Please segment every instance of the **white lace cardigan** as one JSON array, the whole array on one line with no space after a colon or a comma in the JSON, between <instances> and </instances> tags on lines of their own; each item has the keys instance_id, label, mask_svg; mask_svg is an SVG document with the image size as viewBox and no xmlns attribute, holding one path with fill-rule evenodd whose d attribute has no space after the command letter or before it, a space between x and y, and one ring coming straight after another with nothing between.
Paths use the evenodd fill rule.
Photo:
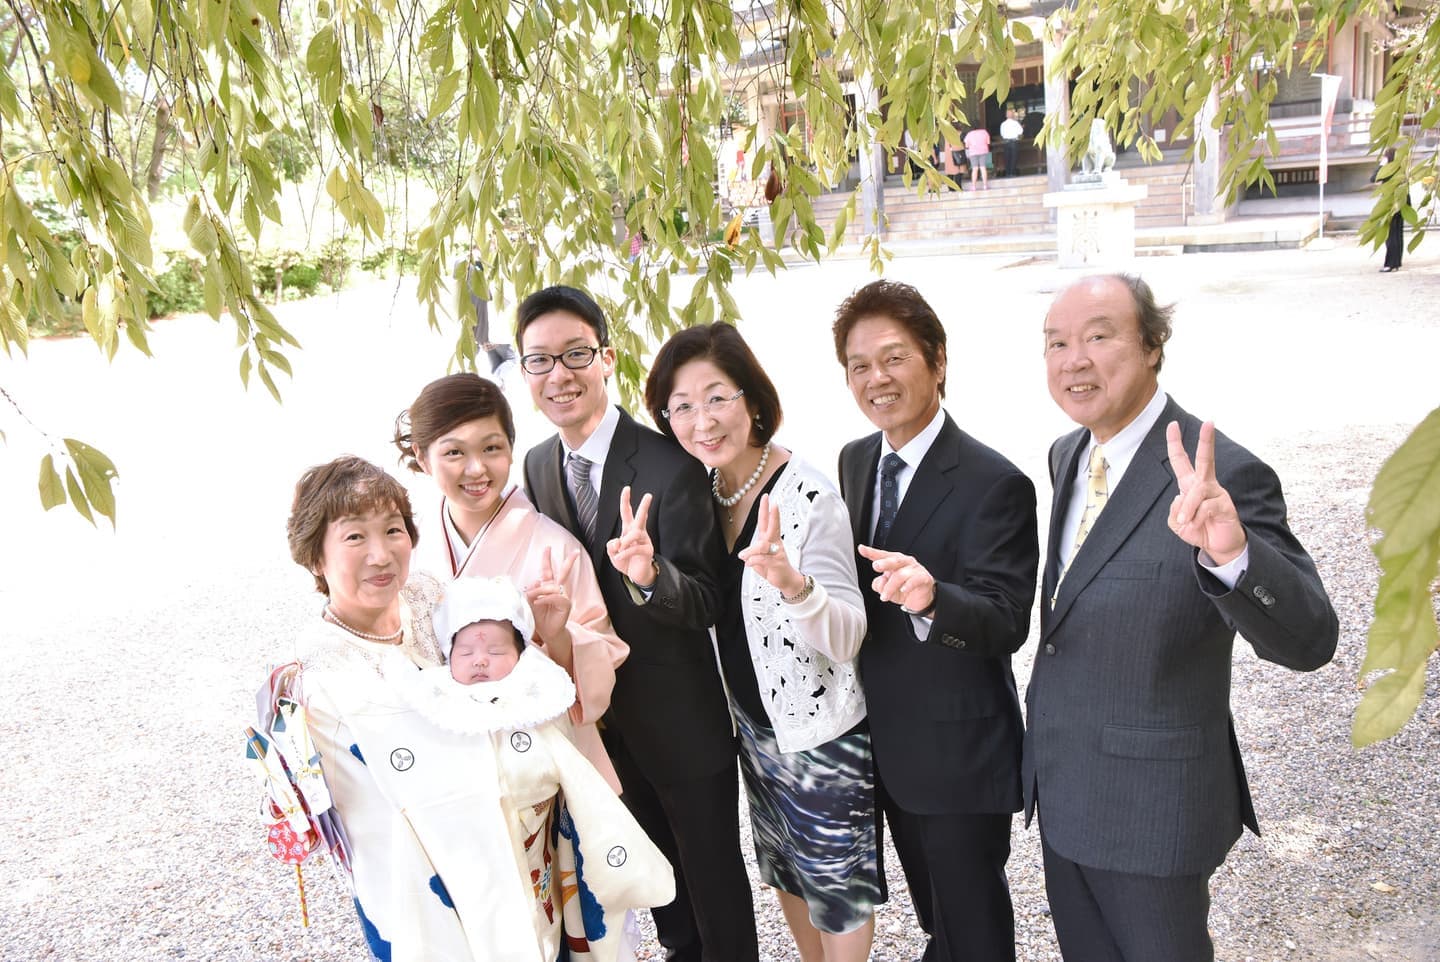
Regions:
<instances>
[{"instance_id":1,"label":"white lace cardigan","mask_svg":"<svg viewBox=\"0 0 1440 962\"><path fill-rule=\"evenodd\" d=\"M771 500L778 505L783 546L796 570L815 579L814 592L800 604L785 604L778 589L747 567L740 582L744 626L762 700L781 751L788 753L814 748L842 734L865 717L865 703L855 661L867 629L863 599L858 587L854 545L848 512L837 490L821 472L793 456L771 492Z\"/></svg>"}]
</instances>

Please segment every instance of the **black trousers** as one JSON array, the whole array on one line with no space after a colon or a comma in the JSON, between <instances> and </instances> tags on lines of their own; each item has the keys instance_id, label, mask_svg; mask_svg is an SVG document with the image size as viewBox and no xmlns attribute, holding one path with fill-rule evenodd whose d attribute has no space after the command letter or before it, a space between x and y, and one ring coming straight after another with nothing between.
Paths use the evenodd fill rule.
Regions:
<instances>
[{"instance_id":1,"label":"black trousers","mask_svg":"<svg viewBox=\"0 0 1440 962\"><path fill-rule=\"evenodd\" d=\"M1045 842L1042 812L1041 833L1047 895L1064 962L1214 962L1214 952L1207 926L1209 903L1209 873L1174 877L1154 877L1102 870L1078 864L1059 855Z\"/></svg>"},{"instance_id":2,"label":"black trousers","mask_svg":"<svg viewBox=\"0 0 1440 962\"><path fill-rule=\"evenodd\" d=\"M1404 247L1404 220L1400 212L1395 212L1390 220L1385 249L1385 255L1384 266L1388 268L1400 268Z\"/></svg>"},{"instance_id":3,"label":"black trousers","mask_svg":"<svg viewBox=\"0 0 1440 962\"><path fill-rule=\"evenodd\" d=\"M1017 176L1019 141L1006 139L1003 143L1005 162L1005 176L1010 177Z\"/></svg>"},{"instance_id":4,"label":"black trousers","mask_svg":"<svg viewBox=\"0 0 1440 962\"><path fill-rule=\"evenodd\" d=\"M735 756L720 773L658 785L644 777L620 736L611 727L601 733L623 788L622 801L675 869L676 897L670 904L651 910L666 959L681 962L758 962L758 944L752 895L741 851L738 818L739 807L738 762Z\"/></svg>"},{"instance_id":5,"label":"black trousers","mask_svg":"<svg viewBox=\"0 0 1440 962\"><path fill-rule=\"evenodd\" d=\"M1016 958L1013 909L1004 867L1010 853L1011 814L924 814L904 811L890 796L877 776L877 806L888 823L920 924L929 937L923 962L1012 962ZM881 869L883 878L883 844L880 844Z\"/></svg>"}]
</instances>

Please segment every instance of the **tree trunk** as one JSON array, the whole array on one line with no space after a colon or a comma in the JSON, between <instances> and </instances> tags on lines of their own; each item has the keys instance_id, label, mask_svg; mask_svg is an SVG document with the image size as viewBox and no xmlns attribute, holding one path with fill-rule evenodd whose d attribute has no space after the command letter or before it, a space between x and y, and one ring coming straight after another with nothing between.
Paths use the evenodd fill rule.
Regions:
<instances>
[{"instance_id":1,"label":"tree trunk","mask_svg":"<svg viewBox=\"0 0 1440 962\"><path fill-rule=\"evenodd\" d=\"M173 127L171 121L171 108L167 98L161 94L156 101L155 132L147 174L146 182L148 199L152 202L157 201L160 191L162 170L165 152Z\"/></svg>"}]
</instances>

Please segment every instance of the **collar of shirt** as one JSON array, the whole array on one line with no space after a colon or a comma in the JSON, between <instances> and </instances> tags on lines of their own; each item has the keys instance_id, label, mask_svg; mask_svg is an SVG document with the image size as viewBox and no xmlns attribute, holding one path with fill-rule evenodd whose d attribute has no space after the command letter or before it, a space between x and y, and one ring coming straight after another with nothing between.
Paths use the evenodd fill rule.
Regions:
<instances>
[{"instance_id":1,"label":"collar of shirt","mask_svg":"<svg viewBox=\"0 0 1440 962\"><path fill-rule=\"evenodd\" d=\"M604 416L593 432L578 449L570 449L561 437L561 443L567 463L570 454L578 454L591 462L590 475L591 486L598 494L601 489L604 465L619 422L619 408L613 405L609 405Z\"/></svg>"},{"instance_id":2,"label":"collar of shirt","mask_svg":"<svg viewBox=\"0 0 1440 962\"><path fill-rule=\"evenodd\" d=\"M1107 490L1113 493L1138 450L1139 446L1158 420L1168 400L1167 394L1158 388L1137 417L1102 446L1106 465ZM1087 467L1091 453L1097 445L1092 434L1077 461L1080 466L1072 483L1060 545L1062 566L1068 566L1074 550L1074 541L1088 496L1089 477Z\"/></svg>"},{"instance_id":3,"label":"collar of shirt","mask_svg":"<svg viewBox=\"0 0 1440 962\"><path fill-rule=\"evenodd\" d=\"M882 432L879 459L877 463L873 493L870 530L872 537L879 517L881 492L880 486L881 472L885 457L891 453L897 453L906 464L897 474L898 501L902 504L917 467L937 438L944 424L945 412L942 404L937 410L930 423L914 438L897 450L893 448Z\"/></svg>"}]
</instances>

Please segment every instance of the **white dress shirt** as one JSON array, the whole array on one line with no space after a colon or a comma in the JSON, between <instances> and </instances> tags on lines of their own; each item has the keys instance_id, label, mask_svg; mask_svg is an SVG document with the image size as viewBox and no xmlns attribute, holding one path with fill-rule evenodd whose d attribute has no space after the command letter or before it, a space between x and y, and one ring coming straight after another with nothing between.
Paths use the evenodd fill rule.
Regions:
<instances>
[{"instance_id":1,"label":"white dress shirt","mask_svg":"<svg viewBox=\"0 0 1440 962\"><path fill-rule=\"evenodd\" d=\"M1168 401L1167 395L1157 387L1156 392L1138 416L1108 441L1101 445L1106 466L1107 491L1113 494L1143 441L1159 419ZM1089 472L1082 467L1073 481L1060 534L1060 571L1067 570L1073 558L1075 538L1088 496ZM1240 555L1225 565L1216 566L1207 554L1201 551L1198 562L1228 588L1233 588L1248 566L1248 545ZM1079 464L1087 466L1091 453L1098 444L1092 435L1081 453Z\"/></svg>"},{"instance_id":2,"label":"white dress shirt","mask_svg":"<svg viewBox=\"0 0 1440 962\"><path fill-rule=\"evenodd\" d=\"M592 433L578 449L571 449L561 434L560 439L565 455L566 469L568 473L568 461L571 454L578 454L591 462L590 473L591 486L597 494L601 491L604 465L619 422L619 409L613 405L607 405L605 415Z\"/></svg>"},{"instance_id":3,"label":"white dress shirt","mask_svg":"<svg viewBox=\"0 0 1440 962\"><path fill-rule=\"evenodd\" d=\"M873 543L875 529L880 514L882 470L885 458L892 453L898 454L905 464L896 474L897 488L897 513L903 503L918 466L937 438L944 424L945 412L941 405L927 426L916 436L896 451L882 432L880 452L873 489L870 534ZM911 619L917 638L926 640L933 624L933 618L923 618L912 615Z\"/></svg>"}]
</instances>

